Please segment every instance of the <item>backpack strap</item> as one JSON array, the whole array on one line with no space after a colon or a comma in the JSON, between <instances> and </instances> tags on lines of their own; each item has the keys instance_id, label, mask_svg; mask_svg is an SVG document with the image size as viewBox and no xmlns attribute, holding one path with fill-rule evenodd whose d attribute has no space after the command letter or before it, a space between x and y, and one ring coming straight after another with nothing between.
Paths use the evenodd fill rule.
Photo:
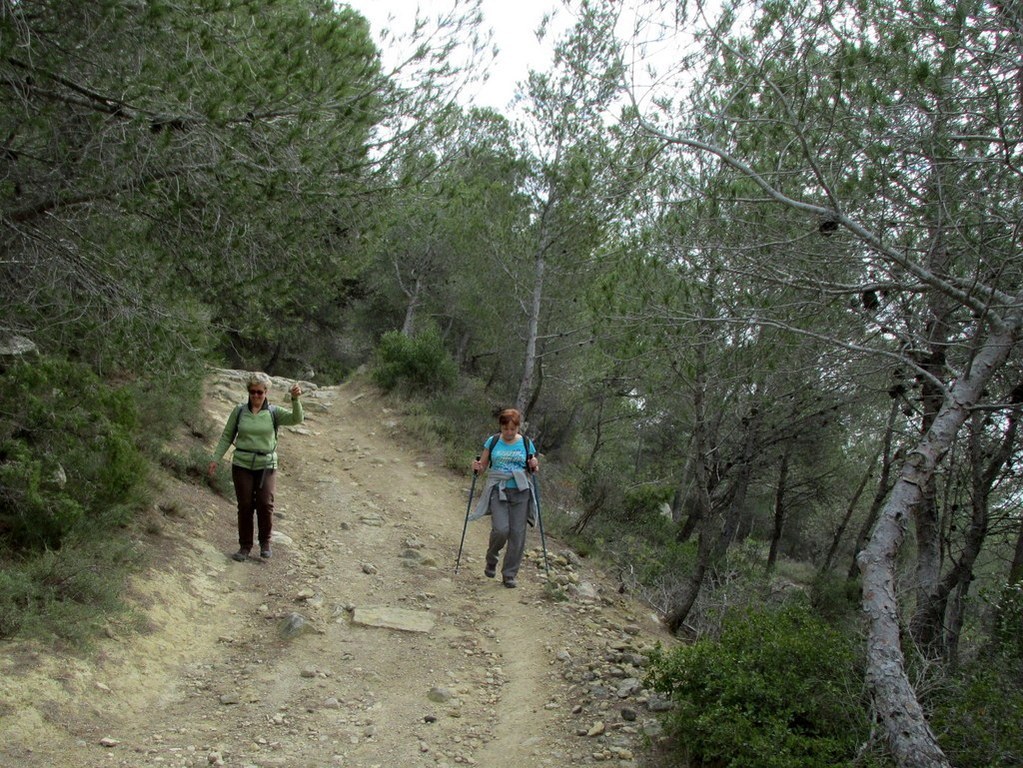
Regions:
<instances>
[{"instance_id":1,"label":"backpack strap","mask_svg":"<svg viewBox=\"0 0 1023 768\"><path fill-rule=\"evenodd\" d=\"M234 432L230 441L233 445L237 437L239 424L241 415L244 409L248 406L248 402L243 402L236 406L234 413ZM275 407L267 403L267 408L270 412L271 417L274 430L275 444L274 449L278 440L278 431L279 427L278 420L278 415Z\"/></svg>"},{"instance_id":2,"label":"backpack strap","mask_svg":"<svg viewBox=\"0 0 1023 768\"><path fill-rule=\"evenodd\" d=\"M491 466L493 465L492 456L493 448L501 437L501 433L496 433L487 440L485 444L485 448L488 452L488 461ZM529 458L535 455L535 447L532 442L527 436L523 435L522 437L526 453L526 468L528 471L528 462Z\"/></svg>"},{"instance_id":3,"label":"backpack strap","mask_svg":"<svg viewBox=\"0 0 1023 768\"><path fill-rule=\"evenodd\" d=\"M247 405L247 403L241 403L235 407L233 414L234 422L234 428L230 443L234 444L237 437L240 419L243 410Z\"/></svg>"}]
</instances>

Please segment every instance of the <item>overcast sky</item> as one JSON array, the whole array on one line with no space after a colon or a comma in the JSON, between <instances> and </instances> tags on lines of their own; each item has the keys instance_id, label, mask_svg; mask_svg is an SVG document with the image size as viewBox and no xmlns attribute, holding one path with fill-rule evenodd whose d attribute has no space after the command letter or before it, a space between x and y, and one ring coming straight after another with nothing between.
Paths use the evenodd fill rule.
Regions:
<instances>
[{"instance_id":1,"label":"overcast sky","mask_svg":"<svg viewBox=\"0 0 1023 768\"><path fill-rule=\"evenodd\" d=\"M529 68L545 70L551 59L550 41L569 25L570 20L559 0L482 0L483 28L493 30L493 41L499 50L487 83L470 96L472 103L481 106L490 106L504 113L514 95L516 82L525 80ZM342 0L368 19L379 45L378 31L389 24L397 32L407 31L411 28L417 4L423 16L433 18L452 9L453 0ZM545 13L556 11L561 24L552 24L543 47L537 41L535 33ZM385 64L390 63L386 47L383 51ZM393 22L388 21L389 14L395 17Z\"/></svg>"}]
</instances>

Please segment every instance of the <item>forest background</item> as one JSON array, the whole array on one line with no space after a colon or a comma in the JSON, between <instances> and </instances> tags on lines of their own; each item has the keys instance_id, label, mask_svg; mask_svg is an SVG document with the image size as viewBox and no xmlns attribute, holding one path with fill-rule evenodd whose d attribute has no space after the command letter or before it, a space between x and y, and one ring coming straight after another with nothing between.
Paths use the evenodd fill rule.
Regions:
<instances>
[{"instance_id":1,"label":"forest background","mask_svg":"<svg viewBox=\"0 0 1023 768\"><path fill-rule=\"evenodd\" d=\"M473 0L414 27L406 59L386 71L365 19L346 5L308 0L0 0L0 335L0 636L79 633L102 596L116 596L116 562L130 568L128 545L117 536L146 504L151 467L196 474L204 457L171 455L167 440L194 416L209 363L334 384L364 365L421 414L422 436L446 446L450 468L463 472L499 406L516 405L545 456L547 522L585 554L603 559L692 643L655 661L651 678L674 697L679 760L695 765L1017 766L1023 758L1023 582L1018 422L1023 405L1020 187L1023 89L1023 3L947 0L565 3L576 23L558 40L550 69L530 72L513 115L462 105L458 92L486 71L489 47Z\"/></svg>"}]
</instances>

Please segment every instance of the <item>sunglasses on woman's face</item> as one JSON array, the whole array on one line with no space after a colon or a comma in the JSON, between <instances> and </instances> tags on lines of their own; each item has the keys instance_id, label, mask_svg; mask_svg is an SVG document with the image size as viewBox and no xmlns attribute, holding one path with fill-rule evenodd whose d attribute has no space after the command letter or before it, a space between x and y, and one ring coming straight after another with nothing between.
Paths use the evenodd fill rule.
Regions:
<instances>
[{"instance_id":1,"label":"sunglasses on woman's face","mask_svg":"<svg viewBox=\"0 0 1023 768\"><path fill-rule=\"evenodd\" d=\"M257 395L261 395L265 394L265 390L249 390L249 394Z\"/></svg>"}]
</instances>

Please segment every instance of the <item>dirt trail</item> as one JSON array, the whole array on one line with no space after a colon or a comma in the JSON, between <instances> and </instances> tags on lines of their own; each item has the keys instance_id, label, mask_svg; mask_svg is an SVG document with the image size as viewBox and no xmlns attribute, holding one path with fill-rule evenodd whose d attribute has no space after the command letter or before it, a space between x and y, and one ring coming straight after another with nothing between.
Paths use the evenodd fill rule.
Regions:
<instances>
[{"instance_id":1,"label":"dirt trail","mask_svg":"<svg viewBox=\"0 0 1023 768\"><path fill-rule=\"evenodd\" d=\"M55 658L18 643L0 647L0 766L32 768L47 766L344 766L400 768L476 765L498 768L585 765L643 766L642 745L659 732L655 712L664 705L641 688L642 649L667 638L644 607L629 602L555 542L548 540L553 588L546 585L537 532L531 530L518 590L482 575L488 521L470 523L458 575L453 570L464 519L469 480L437 469L433 457L408 450L400 418L370 388L356 381L339 387L314 389L305 395L306 423L282 429L273 560L235 563L227 555L236 548L232 503L173 480L160 493L165 513L159 531L145 542L154 549L154 565L136 581L131 595L146 623L143 631L115 624L90 658ZM209 383L208 412L220 424L245 392L240 374L224 370Z\"/></svg>"}]
</instances>

